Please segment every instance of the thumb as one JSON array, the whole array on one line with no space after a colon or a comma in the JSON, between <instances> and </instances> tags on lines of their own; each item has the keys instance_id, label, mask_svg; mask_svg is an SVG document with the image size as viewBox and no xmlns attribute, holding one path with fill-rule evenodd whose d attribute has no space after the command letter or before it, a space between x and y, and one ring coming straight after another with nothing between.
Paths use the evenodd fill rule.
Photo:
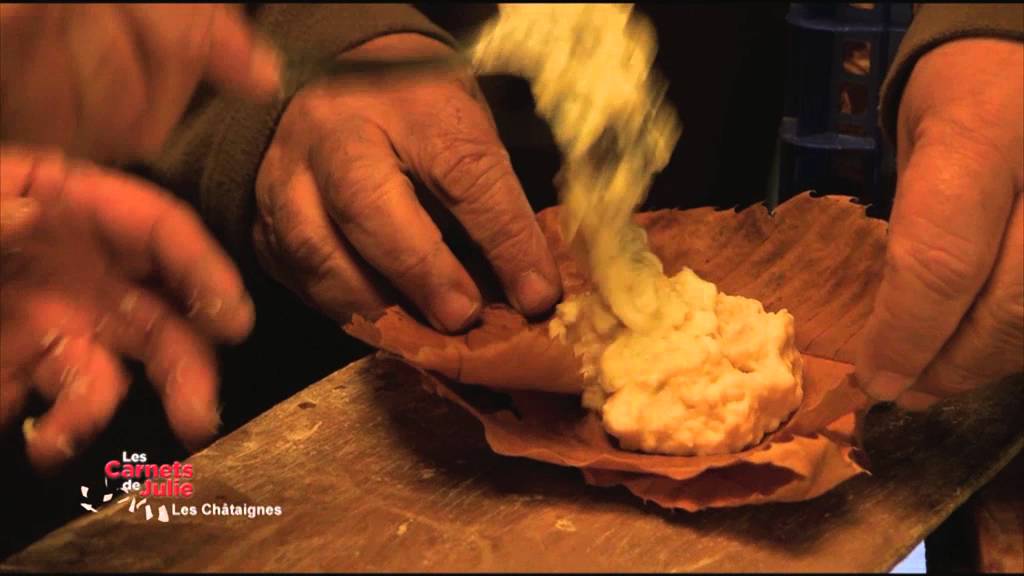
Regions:
<instances>
[{"instance_id":1,"label":"thumb","mask_svg":"<svg viewBox=\"0 0 1024 576\"><path fill-rule=\"evenodd\" d=\"M893 400L909 387L952 335L991 272L1010 215L1013 198L1012 176L991 162L998 154L953 133L954 129L942 124L922 127L898 181L896 198L890 221L885 269L872 312L865 326L856 363L856 377L867 393L881 400Z\"/></svg>"}]
</instances>

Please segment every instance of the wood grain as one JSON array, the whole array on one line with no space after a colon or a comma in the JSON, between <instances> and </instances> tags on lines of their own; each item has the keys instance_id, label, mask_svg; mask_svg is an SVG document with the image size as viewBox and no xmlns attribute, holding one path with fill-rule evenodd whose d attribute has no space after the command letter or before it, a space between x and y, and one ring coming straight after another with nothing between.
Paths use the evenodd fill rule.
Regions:
<instances>
[{"instance_id":1,"label":"wood grain","mask_svg":"<svg viewBox=\"0 0 1024 576\"><path fill-rule=\"evenodd\" d=\"M280 517L173 517L165 524L126 511L127 504L116 504L80 518L3 562L3 571L541 571L887 571L1020 450L1023 442L1024 382L1018 377L920 415L878 407L867 417L865 446L872 459L873 476L856 478L811 501L689 513L666 511L632 497L622 488L603 489L585 485L578 470L492 454L484 441L479 423L457 407L422 390L418 372L395 360L374 356L359 361L313 385L190 458L196 470L194 505L209 501L283 506Z\"/></svg>"},{"instance_id":2,"label":"wood grain","mask_svg":"<svg viewBox=\"0 0 1024 576\"><path fill-rule=\"evenodd\" d=\"M983 573L1024 573L1024 497L1021 493L1021 488L1024 484L1024 454L1018 454L1016 458L979 491L969 502L969 512L972 519L977 550L977 561L976 570Z\"/></svg>"}]
</instances>

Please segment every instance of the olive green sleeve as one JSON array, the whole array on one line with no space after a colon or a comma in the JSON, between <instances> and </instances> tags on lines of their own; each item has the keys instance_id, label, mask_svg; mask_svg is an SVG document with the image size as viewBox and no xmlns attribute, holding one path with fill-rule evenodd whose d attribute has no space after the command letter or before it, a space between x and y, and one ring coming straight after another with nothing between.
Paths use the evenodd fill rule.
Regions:
<instances>
[{"instance_id":1,"label":"olive green sleeve","mask_svg":"<svg viewBox=\"0 0 1024 576\"><path fill-rule=\"evenodd\" d=\"M251 238L251 226L254 215L254 185L261 161L291 95L270 104L253 104L203 89L194 98L183 122L171 137L159 159L145 168L149 176L193 204L211 229L244 269L254 266ZM453 44L451 37L410 5L402 4L266 4L250 10L255 26L289 57L328 58L377 37L391 33L416 32Z\"/></svg>"},{"instance_id":2,"label":"olive green sleeve","mask_svg":"<svg viewBox=\"0 0 1024 576\"><path fill-rule=\"evenodd\" d=\"M969 37L992 37L1024 41L1024 4L933 4L929 3L916 6L913 20L904 37L881 89L879 119L882 130L891 143L896 143L896 127L900 100L905 86L918 59L930 50L948 41Z\"/></svg>"}]
</instances>

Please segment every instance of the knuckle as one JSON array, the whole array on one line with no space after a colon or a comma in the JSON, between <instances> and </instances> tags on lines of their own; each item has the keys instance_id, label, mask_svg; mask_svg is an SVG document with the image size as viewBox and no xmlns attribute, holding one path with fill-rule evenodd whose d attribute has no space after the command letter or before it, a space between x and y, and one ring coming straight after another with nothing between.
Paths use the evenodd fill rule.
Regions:
<instances>
[{"instance_id":1,"label":"knuckle","mask_svg":"<svg viewBox=\"0 0 1024 576\"><path fill-rule=\"evenodd\" d=\"M485 247L489 247L490 256L500 266L527 262L531 257L536 246L536 230L532 222L517 218L506 217L497 220L492 228L485 233L481 235L481 242Z\"/></svg>"},{"instance_id":2,"label":"knuckle","mask_svg":"<svg viewBox=\"0 0 1024 576\"><path fill-rule=\"evenodd\" d=\"M280 209L281 198L286 195L287 182L290 174L295 170L285 168L284 154L280 145L275 142L270 145L261 162L254 185L254 194L256 205L257 218L264 220L269 224Z\"/></svg>"},{"instance_id":3,"label":"knuckle","mask_svg":"<svg viewBox=\"0 0 1024 576\"><path fill-rule=\"evenodd\" d=\"M258 221L252 226L252 235L253 249L257 262L263 270L279 281L284 281L280 272L278 264L278 260L280 252L276 243L273 233L268 231L269 229Z\"/></svg>"},{"instance_id":4,"label":"knuckle","mask_svg":"<svg viewBox=\"0 0 1024 576\"><path fill-rule=\"evenodd\" d=\"M1009 373L1002 370L1003 364L991 362L979 362L976 357L955 357L936 364L929 368L920 380L924 385L917 386L923 391L932 393L938 396L947 397L967 392L979 386L999 379ZM998 360L990 350L984 354L985 360Z\"/></svg>"},{"instance_id":5,"label":"knuckle","mask_svg":"<svg viewBox=\"0 0 1024 576\"><path fill-rule=\"evenodd\" d=\"M364 141L371 136L377 125L360 113L353 113L352 110L358 108L357 103L348 95L324 85L310 85L299 90L287 105L277 129L277 136L310 143L314 152L319 148L334 148L335 144L350 141Z\"/></svg>"},{"instance_id":6,"label":"knuckle","mask_svg":"<svg viewBox=\"0 0 1024 576\"><path fill-rule=\"evenodd\" d=\"M903 240L895 238L890 241L887 260L891 271L900 276L913 279L932 295L948 299L954 299L962 297L964 290L976 283L973 253L969 248L952 241L945 246L942 239L925 241L919 240Z\"/></svg>"},{"instance_id":7,"label":"knuckle","mask_svg":"<svg viewBox=\"0 0 1024 576\"><path fill-rule=\"evenodd\" d=\"M1024 298L1019 294L1015 295L1009 294L993 298L988 305L980 308L978 313L986 315L988 319L985 323L991 327L989 337L997 349L1013 351L1013 353L1018 359L1024 359ZM1019 367L1024 360L1018 360L1015 364Z\"/></svg>"},{"instance_id":8,"label":"knuckle","mask_svg":"<svg viewBox=\"0 0 1024 576\"><path fill-rule=\"evenodd\" d=\"M435 174L450 202L455 205L485 201L489 192L503 180L513 174L512 168L508 153L500 145L471 141L440 144L435 159Z\"/></svg>"},{"instance_id":9,"label":"knuckle","mask_svg":"<svg viewBox=\"0 0 1024 576\"><path fill-rule=\"evenodd\" d=\"M256 189L258 191L262 188L267 189L271 188L276 181L276 177L283 172L284 162L284 153L285 147L272 140L266 151L263 155L257 172Z\"/></svg>"},{"instance_id":10,"label":"knuckle","mask_svg":"<svg viewBox=\"0 0 1024 576\"><path fill-rule=\"evenodd\" d=\"M326 187L331 203L335 210L339 225L343 227L354 224L358 224L390 202L399 191L410 189L411 185L401 171L382 169L381 163L359 160L348 165L343 174L328 178L330 182Z\"/></svg>"},{"instance_id":11,"label":"knuckle","mask_svg":"<svg viewBox=\"0 0 1024 576\"><path fill-rule=\"evenodd\" d=\"M285 108L277 127L272 141L290 145L295 142L311 143L318 138L323 138L326 131L311 131L310 127L328 126L334 123L338 108L337 104L327 100L318 87L310 86L297 92Z\"/></svg>"},{"instance_id":12,"label":"knuckle","mask_svg":"<svg viewBox=\"0 0 1024 576\"><path fill-rule=\"evenodd\" d=\"M267 232L267 228L262 221L257 220L253 225L251 231L251 238L255 254L260 260L261 265L267 266L274 250L271 241L271 235Z\"/></svg>"},{"instance_id":13,"label":"knuckle","mask_svg":"<svg viewBox=\"0 0 1024 576\"><path fill-rule=\"evenodd\" d=\"M256 224L253 231L254 249L257 261L264 271L294 293L299 299L312 308L320 307L326 298L318 298L316 294L316 286L328 284L326 261L315 267L312 275L294 274L294 267L289 265L281 256L282 252L277 245L273 233ZM338 291L337 286L330 282L328 295Z\"/></svg>"},{"instance_id":14,"label":"knuckle","mask_svg":"<svg viewBox=\"0 0 1024 576\"><path fill-rule=\"evenodd\" d=\"M375 144L384 144L381 128L368 119L359 116L340 119L336 118L336 102L325 106L321 99L316 99L316 107L312 113L314 119L323 125L329 122L336 126L337 130L325 130L320 132L313 148L314 160L319 160L316 164L324 166L341 165L365 156L367 148Z\"/></svg>"},{"instance_id":15,"label":"knuckle","mask_svg":"<svg viewBox=\"0 0 1024 576\"><path fill-rule=\"evenodd\" d=\"M390 268L391 279L399 284L412 281L427 280L433 277L431 273L431 267L436 257L444 248L444 244L439 234L433 237L429 242L417 249L397 254Z\"/></svg>"},{"instance_id":16,"label":"knuckle","mask_svg":"<svg viewBox=\"0 0 1024 576\"><path fill-rule=\"evenodd\" d=\"M363 300L363 295L359 293L357 287L347 284L341 286L336 282L329 282L323 279L304 283L298 293L299 298L310 307L318 309L330 318L341 325L347 324L356 313L366 316L368 311L373 310L373 307L366 306Z\"/></svg>"},{"instance_id":17,"label":"knuckle","mask_svg":"<svg viewBox=\"0 0 1024 576\"><path fill-rule=\"evenodd\" d=\"M974 369L956 361L951 361L946 363L942 368L943 376L940 380L938 388L946 395L954 395L960 392L973 388L979 380L986 380L986 374L980 374Z\"/></svg>"},{"instance_id":18,"label":"knuckle","mask_svg":"<svg viewBox=\"0 0 1024 576\"><path fill-rule=\"evenodd\" d=\"M920 147L934 147L941 150L949 159L950 164L984 167L991 166L994 160L1003 162L1007 166L1014 166L1018 164L1014 150L1019 150L1019 147L1009 146L993 137L992 125L1001 121L994 118L981 121L976 110L949 110L940 115L931 115L921 121L916 130L914 139ZM957 144L950 145L951 141Z\"/></svg>"},{"instance_id":19,"label":"knuckle","mask_svg":"<svg viewBox=\"0 0 1024 576\"><path fill-rule=\"evenodd\" d=\"M282 231L280 235L281 246L293 265L304 274L317 278L325 278L329 273L330 263L332 256L332 251L328 240L302 226L294 226Z\"/></svg>"}]
</instances>

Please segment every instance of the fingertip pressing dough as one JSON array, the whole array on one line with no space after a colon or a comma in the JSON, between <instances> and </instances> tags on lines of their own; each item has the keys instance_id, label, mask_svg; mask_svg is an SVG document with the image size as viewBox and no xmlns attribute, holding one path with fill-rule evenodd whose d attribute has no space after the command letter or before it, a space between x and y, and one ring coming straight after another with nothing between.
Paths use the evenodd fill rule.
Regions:
<instances>
[{"instance_id":1,"label":"fingertip pressing dough","mask_svg":"<svg viewBox=\"0 0 1024 576\"><path fill-rule=\"evenodd\" d=\"M678 455L705 455L737 452L760 441L787 419L802 401L802 360L794 344L793 317L786 310L767 312L757 300L724 294L687 267L671 278L665 275L661 261L650 251L644 231L632 221L632 214L645 196L654 175L666 165L682 130L675 112L664 98L665 84L652 70L656 44L653 26L633 13L630 4L501 4L498 17L486 26L471 50L478 71L521 74L530 80L539 113L547 119L564 157L560 192L563 236L575 247L578 258L587 265L595 290L561 302L549 326L550 335L571 344L582 365L583 406L600 414L605 428L626 449Z\"/></svg>"}]
</instances>

